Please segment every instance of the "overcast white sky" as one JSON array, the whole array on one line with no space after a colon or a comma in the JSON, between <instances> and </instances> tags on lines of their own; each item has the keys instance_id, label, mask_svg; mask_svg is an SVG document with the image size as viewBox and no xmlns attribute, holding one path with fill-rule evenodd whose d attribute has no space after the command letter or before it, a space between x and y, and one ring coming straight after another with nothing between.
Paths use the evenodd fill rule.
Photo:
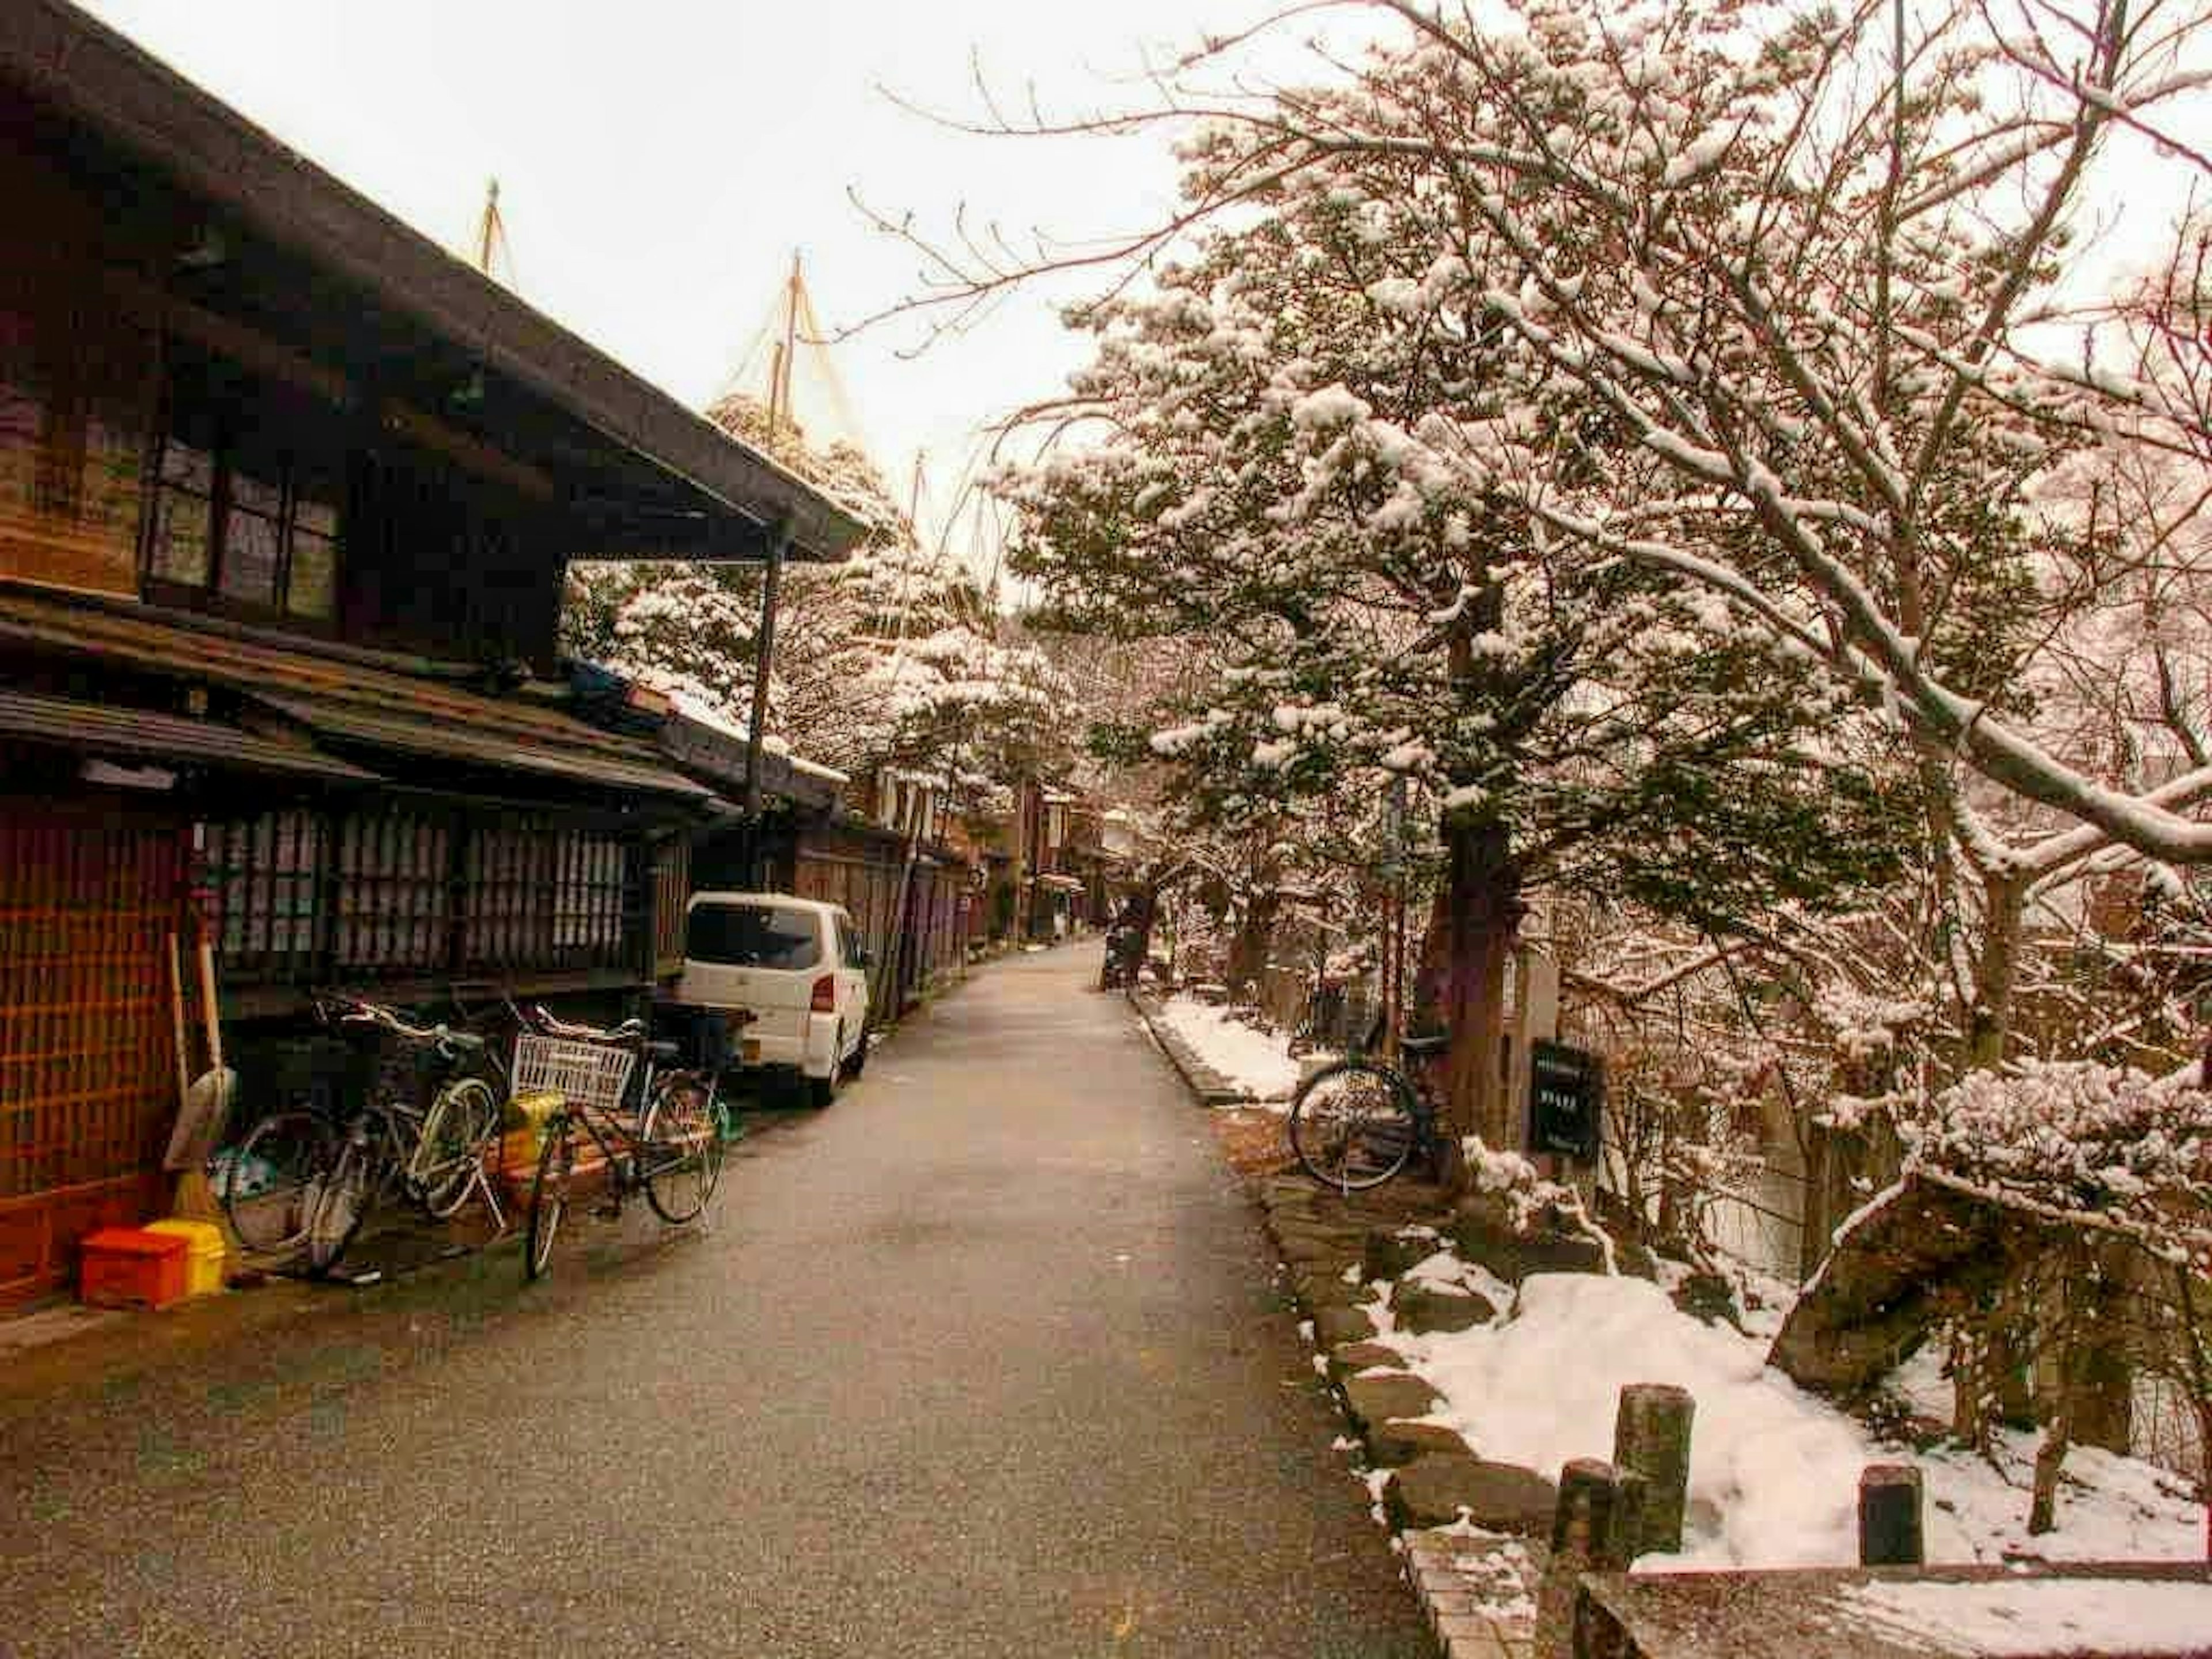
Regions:
<instances>
[{"instance_id":1,"label":"overcast white sky","mask_svg":"<svg viewBox=\"0 0 2212 1659\"><path fill-rule=\"evenodd\" d=\"M95 14L428 235L459 249L472 232L488 178L495 174L522 296L696 408L718 392L770 304L796 248L825 325L862 316L915 287L916 258L866 224L846 193L945 226L960 204L1009 228L1089 235L1143 223L1171 200L1174 174L1164 137L1063 142L964 137L915 118L879 95L884 82L928 105L974 112L969 54L979 52L994 85L1019 94L1030 80L1065 103L1101 101L1139 64L1141 45L1188 47L1201 26L1223 29L1255 15L1249 0L1121 0L1099 7L1050 0L85 0ZM975 428L1011 406L1053 391L1083 355L1040 295L1006 306L975 335L902 362L913 328L875 333L837 349L838 368L872 453L902 495L917 449L929 453L925 522L949 504Z\"/></svg>"}]
</instances>

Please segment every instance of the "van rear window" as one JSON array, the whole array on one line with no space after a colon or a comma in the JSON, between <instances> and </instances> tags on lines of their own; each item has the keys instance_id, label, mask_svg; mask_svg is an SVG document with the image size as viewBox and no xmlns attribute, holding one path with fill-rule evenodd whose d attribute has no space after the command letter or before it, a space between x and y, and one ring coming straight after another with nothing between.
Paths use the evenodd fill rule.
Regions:
<instances>
[{"instance_id":1,"label":"van rear window","mask_svg":"<svg viewBox=\"0 0 2212 1659\"><path fill-rule=\"evenodd\" d=\"M689 912L685 957L709 964L797 970L816 966L820 958L817 920L813 913L761 905L700 905Z\"/></svg>"}]
</instances>

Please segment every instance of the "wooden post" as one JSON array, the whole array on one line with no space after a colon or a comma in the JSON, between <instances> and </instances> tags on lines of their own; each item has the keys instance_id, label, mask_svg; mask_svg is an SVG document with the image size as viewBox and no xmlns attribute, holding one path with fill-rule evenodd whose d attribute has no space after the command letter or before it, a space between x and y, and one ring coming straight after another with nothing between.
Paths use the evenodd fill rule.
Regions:
<instances>
[{"instance_id":1,"label":"wooden post","mask_svg":"<svg viewBox=\"0 0 2212 1659\"><path fill-rule=\"evenodd\" d=\"M1923 1490L1921 1472L1917 1466L1902 1464L1869 1464L1861 1474L1858 1496L1859 1559L1863 1566L1923 1565L1925 1562L1922 1505Z\"/></svg>"},{"instance_id":2,"label":"wooden post","mask_svg":"<svg viewBox=\"0 0 2212 1659\"><path fill-rule=\"evenodd\" d=\"M744 802L748 838L749 881L762 887L769 884L766 866L761 764L768 711L769 683L772 665L780 574L793 538L787 520L773 527L764 574L760 623L756 642L757 657L749 720Z\"/></svg>"},{"instance_id":3,"label":"wooden post","mask_svg":"<svg viewBox=\"0 0 2212 1659\"><path fill-rule=\"evenodd\" d=\"M1554 1516L1551 1552L1539 1593L1532 1659L1573 1659L1573 1635L1580 1578L1585 1572L1625 1570L1623 1528L1632 1523L1628 1510L1640 1510L1643 1482L1632 1477L1626 1492L1622 1471L1599 1459L1578 1459L1569 1462L1561 1471Z\"/></svg>"},{"instance_id":4,"label":"wooden post","mask_svg":"<svg viewBox=\"0 0 2212 1659\"><path fill-rule=\"evenodd\" d=\"M1616 1465L1640 1474L1648 1484L1635 1553L1680 1551L1686 1502L1694 1401L1686 1390L1673 1385L1641 1383L1623 1387L1619 1396L1613 1455Z\"/></svg>"}]
</instances>

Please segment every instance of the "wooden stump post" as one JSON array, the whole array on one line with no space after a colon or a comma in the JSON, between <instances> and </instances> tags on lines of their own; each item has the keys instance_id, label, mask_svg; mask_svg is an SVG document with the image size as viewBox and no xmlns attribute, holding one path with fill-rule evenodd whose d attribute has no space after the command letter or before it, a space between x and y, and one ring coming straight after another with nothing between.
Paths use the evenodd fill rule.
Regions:
<instances>
[{"instance_id":1,"label":"wooden stump post","mask_svg":"<svg viewBox=\"0 0 2212 1659\"><path fill-rule=\"evenodd\" d=\"M1646 1485L1634 1555L1653 1551L1680 1552L1686 1501L1694 1399L1685 1389L1666 1384L1632 1384L1620 1390L1617 1412L1613 1462L1642 1476Z\"/></svg>"},{"instance_id":2,"label":"wooden stump post","mask_svg":"<svg viewBox=\"0 0 2212 1659\"><path fill-rule=\"evenodd\" d=\"M1925 1561L1922 1504L1922 1474L1917 1466L1899 1464L1869 1464L1861 1474L1858 1498L1859 1559L1863 1566L1923 1565Z\"/></svg>"},{"instance_id":3,"label":"wooden stump post","mask_svg":"<svg viewBox=\"0 0 2212 1659\"><path fill-rule=\"evenodd\" d=\"M1578 1459L1569 1462L1561 1471L1549 1558L1539 1594L1532 1659L1573 1659L1574 1626L1579 1580L1585 1571L1621 1570L1627 1565L1622 1529L1628 1509L1641 1512L1642 1482L1630 1476L1626 1495L1622 1472L1600 1459Z\"/></svg>"}]
</instances>

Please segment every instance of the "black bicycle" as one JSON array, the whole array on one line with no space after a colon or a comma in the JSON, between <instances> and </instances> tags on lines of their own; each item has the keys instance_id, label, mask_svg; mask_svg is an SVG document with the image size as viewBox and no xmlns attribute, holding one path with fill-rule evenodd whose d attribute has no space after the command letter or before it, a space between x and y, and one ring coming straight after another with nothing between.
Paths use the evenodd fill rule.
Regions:
<instances>
[{"instance_id":1,"label":"black bicycle","mask_svg":"<svg viewBox=\"0 0 2212 1659\"><path fill-rule=\"evenodd\" d=\"M629 1194L641 1191L654 1213L668 1224L683 1224L698 1217L718 1185L726 1146L738 1135L712 1070L673 1069L681 1050L676 1042L648 1040L635 1021L609 1030L563 1024L538 1010L541 1030L519 1042L516 1073L559 1078L565 1103L548 1119L530 1194L525 1254L526 1278L536 1279L550 1270L555 1242L577 1185L587 1177L605 1177L603 1212L617 1217ZM634 1109L625 1110L630 1071L643 1060Z\"/></svg>"},{"instance_id":2,"label":"black bicycle","mask_svg":"<svg viewBox=\"0 0 2212 1659\"><path fill-rule=\"evenodd\" d=\"M1293 1152L1301 1168L1316 1182L1346 1193L1374 1188L1396 1176L1418 1159L1430 1171L1441 1167L1446 1139L1439 1132L1440 1114L1418 1071L1410 1075L1376 1059L1355 1055L1319 1070L1300 1085L1289 1111L1288 1133ZM1416 1064L1443 1052L1450 1039L1439 1036L1401 1038L1400 1051Z\"/></svg>"}]
</instances>

